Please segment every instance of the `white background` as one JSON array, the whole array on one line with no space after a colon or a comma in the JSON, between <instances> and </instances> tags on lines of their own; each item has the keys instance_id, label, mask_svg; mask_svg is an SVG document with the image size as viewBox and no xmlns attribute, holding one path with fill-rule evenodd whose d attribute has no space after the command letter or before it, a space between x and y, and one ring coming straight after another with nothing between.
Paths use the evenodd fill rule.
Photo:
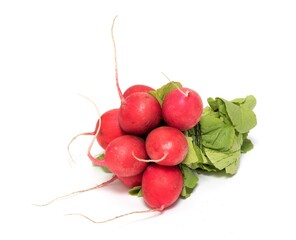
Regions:
<instances>
[{"instance_id":1,"label":"white background","mask_svg":"<svg viewBox=\"0 0 296 240\"><path fill-rule=\"evenodd\" d=\"M216 1L53 1L0 1L0 104L1 108L0 127L0 194L0 239L102 239L108 237L127 239L161 239L175 237L203 239L295 239L295 216L296 212L295 182L295 103L293 83L296 79L296 10L295 1L282 0ZM115 31L118 50L119 78L122 90L136 83L149 85L156 88L168 82L160 72L166 73L170 78L196 90L203 98L205 105L207 97L220 97L231 99L253 94L258 102L255 110L259 123L249 136L256 146L252 151L243 156L239 172L232 178L201 175L199 185L190 198L178 201L176 205L159 215L153 213L134 215L98 226L78 216L63 216L67 213L82 213L96 220L102 220L127 212L147 209L141 198L129 196L126 189L117 182L107 187L58 202L43 208L35 207L32 203L42 203L66 193L91 186L109 179L110 175L92 167L86 156L86 150L90 141L90 137L80 137L71 146L71 151L77 163L70 167L67 144L74 135L80 132L93 130L98 114L91 103L77 94L82 94L91 98L102 112L119 106L119 98L115 89L113 52L110 31L112 20L118 13ZM98 153L101 149L95 145L93 153Z\"/></svg>"}]
</instances>

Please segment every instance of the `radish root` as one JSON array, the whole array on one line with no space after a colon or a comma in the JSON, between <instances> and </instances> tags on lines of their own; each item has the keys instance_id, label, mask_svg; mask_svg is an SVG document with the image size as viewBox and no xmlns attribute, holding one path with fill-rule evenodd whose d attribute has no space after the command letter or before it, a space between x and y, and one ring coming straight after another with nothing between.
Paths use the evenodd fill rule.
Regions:
<instances>
[{"instance_id":1,"label":"radish root","mask_svg":"<svg viewBox=\"0 0 296 240\"><path fill-rule=\"evenodd\" d=\"M91 99L86 96L79 94L79 95L83 97L92 103L98 112L99 118L97 121L94 132L91 132L81 133L73 137L68 145L68 150L70 157L74 163L74 160L71 154L70 150L70 146L75 139L80 136L86 135L90 135L94 136L88 148L88 150L87 155L92 162L92 163L101 167L104 160L98 160L94 157L91 154L91 149L99 133L101 125L101 115L97 106Z\"/></svg>"},{"instance_id":2,"label":"radish root","mask_svg":"<svg viewBox=\"0 0 296 240\"><path fill-rule=\"evenodd\" d=\"M90 132L80 133L73 137L70 141L67 147L70 158L72 162L76 162L75 161L71 153L70 148L71 145L73 141L77 138L81 136L91 136L95 135L98 129L99 125L99 121L100 123L99 119L96 124L95 130L92 132Z\"/></svg>"},{"instance_id":3,"label":"radish root","mask_svg":"<svg viewBox=\"0 0 296 240\"><path fill-rule=\"evenodd\" d=\"M112 26L111 29L111 34L113 46L114 54L114 59L115 73L116 85L119 96L121 101L124 102L125 100L125 99L120 88L118 78L118 70L117 55L117 51L115 39L114 34L114 29L115 21L117 17L116 15L113 20Z\"/></svg>"},{"instance_id":4,"label":"radish root","mask_svg":"<svg viewBox=\"0 0 296 240\"><path fill-rule=\"evenodd\" d=\"M163 157L159 159L143 159L139 158L136 156L135 155L133 151L132 152L132 156L137 160L143 162L155 162L155 163L163 161L166 157L167 157L168 153L165 153Z\"/></svg>"},{"instance_id":5,"label":"radish root","mask_svg":"<svg viewBox=\"0 0 296 240\"><path fill-rule=\"evenodd\" d=\"M180 87L175 84L175 82L170 80L170 79L165 73L161 72L168 80L170 82L175 85L179 92L182 93L185 97L189 97L188 96L190 92L188 89L185 93L184 91L180 89Z\"/></svg>"},{"instance_id":6,"label":"radish root","mask_svg":"<svg viewBox=\"0 0 296 240\"><path fill-rule=\"evenodd\" d=\"M112 178L100 184L93 187L81 190L76 191L62 196L56 198L44 204L33 204L33 205L41 207L47 206L59 200L65 199L79 194L82 193L93 190L103 187L111 183L117 179L117 176L115 175L113 175Z\"/></svg>"},{"instance_id":7,"label":"radish root","mask_svg":"<svg viewBox=\"0 0 296 240\"><path fill-rule=\"evenodd\" d=\"M73 137L68 144L67 148L69 156L70 156L70 165L72 166L71 162L72 163L75 163L75 161L71 153L70 148L70 147L74 140L81 136L86 136L95 135L97 133L100 126L100 122L101 115L97 106L93 100L92 100L88 97L84 95L80 94L77 94L80 96L86 99L90 102L92 103L96 110L99 116L99 120L98 118L95 128L96 129L92 132L90 132L80 133Z\"/></svg>"},{"instance_id":8,"label":"radish root","mask_svg":"<svg viewBox=\"0 0 296 240\"><path fill-rule=\"evenodd\" d=\"M140 211L135 211L131 212L116 216L112 218L100 221L96 221L90 218L85 215L79 213L75 213L65 214L67 216L74 216L72 215L80 216L85 218L93 223L98 224L109 222L115 220L119 218L125 217L129 215L135 214L139 214L155 212L159 212L161 213L164 209L164 207L162 206L159 208L151 209Z\"/></svg>"},{"instance_id":9,"label":"radish root","mask_svg":"<svg viewBox=\"0 0 296 240\"><path fill-rule=\"evenodd\" d=\"M99 166L103 166L104 164L104 160L100 160L96 159L93 155L92 157L91 150L95 141L100 130L101 124L101 119L99 119L99 122L98 127L92 140L88 148L88 150L87 155L92 162L94 164Z\"/></svg>"}]
</instances>

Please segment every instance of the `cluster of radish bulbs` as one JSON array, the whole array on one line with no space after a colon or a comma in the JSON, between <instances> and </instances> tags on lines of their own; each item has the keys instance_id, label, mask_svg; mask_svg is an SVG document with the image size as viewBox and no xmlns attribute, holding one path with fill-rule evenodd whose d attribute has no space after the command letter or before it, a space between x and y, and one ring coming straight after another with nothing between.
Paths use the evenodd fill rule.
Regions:
<instances>
[{"instance_id":1,"label":"cluster of radish bulbs","mask_svg":"<svg viewBox=\"0 0 296 240\"><path fill-rule=\"evenodd\" d=\"M42 206L46 205L58 199L89 190L104 186L117 179L129 188L141 187L142 196L145 202L149 206L149 210L139 212L162 211L175 203L180 196L183 186L184 177L180 168L178 165L184 160L188 152L188 143L183 132L192 128L197 125L201 117L203 109L203 104L200 95L192 89L179 86L175 82L170 82L171 89L162 99L158 99L150 93L156 90L145 85L134 85L129 87L123 94L119 86L117 65L116 48L113 32L115 17L111 30L114 49L116 86L121 102L118 108L107 111L99 117L94 132L82 133L73 138L71 142L78 136L83 135L94 135L93 139L88 149L88 156L93 165L106 167L113 175L110 180L94 188L80 191L57 198L47 204L43 204ZM92 147L95 141L104 149L104 157L100 158L96 157L91 154Z\"/></svg>"},{"instance_id":2,"label":"cluster of radish bulbs","mask_svg":"<svg viewBox=\"0 0 296 240\"><path fill-rule=\"evenodd\" d=\"M115 65L115 77L117 90L121 101L119 108L110 110L104 113L100 118L97 123L96 129L93 133L99 144L104 150L104 158L99 160L90 154L91 146L89 147L88 156L94 165L107 167L110 172L124 184L131 188L137 186L141 186L142 194L144 200L148 206L161 211L170 206L179 198L183 185L183 178L181 170L178 166L185 158L188 152L188 144L183 132L192 128L198 123L201 117L203 109L203 104L200 95L192 89L178 86L167 94L161 102L149 93L154 88L144 85L134 85L130 87L123 93L119 87L116 48L113 32L115 17L111 30L114 49Z\"/></svg>"},{"instance_id":3,"label":"cluster of radish bulbs","mask_svg":"<svg viewBox=\"0 0 296 240\"><path fill-rule=\"evenodd\" d=\"M166 95L162 104L153 96L148 92L154 89L144 85L135 85L128 88L122 95L119 86L118 91L121 98L121 104L119 108L110 110L104 113L98 122L96 130L93 132L100 146L105 150L103 159L98 159L92 156L89 149L88 156L94 165L105 166L111 172L124 184L130 188L141 185L143 198L148 206L154 209L162 210L170 206L179 198L183 185L183 178L181 170L178 166L185 158L188 152L188 144L183 131L188 130L196 125L200 120L203 108L202 100L198 93L189 88L177 87Z\"/></svg>"}]
</instances>

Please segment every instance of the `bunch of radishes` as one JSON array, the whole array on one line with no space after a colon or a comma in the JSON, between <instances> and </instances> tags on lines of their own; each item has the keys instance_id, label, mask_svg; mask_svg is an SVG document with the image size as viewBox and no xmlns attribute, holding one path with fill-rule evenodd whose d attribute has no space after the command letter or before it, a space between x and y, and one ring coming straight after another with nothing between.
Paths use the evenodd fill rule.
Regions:
<instances>
[{"instance_id":1,"label":"bunch of radishes","mask_svg":"<svg viewBox=\"0 0 296 240\"><path fill-rule=\"evenodd\" d=\"M91 188L71 193L55 199L47 203L37 206L45 206L59 199L105 186L117 179L129 188L132 195L142 196L145 202L149 206L148 210L132 212L99 222L94 221L82 214L78 214L96 223L100 223L108 221L134 213L162 211L175 203L180 196L189 197L199 179L191 170L199 168L209 171L219 171L229 166L233 166L231 174L235 173L237 169L240 153L251 150L254 146L247 137L248 131L256 125L256 116L252 111L257 101L252 95L245 99L240 98L229 102L225 100L229 109L223 105L221 109L213 104L214 100L210 102L214 107L212 111L205 107L206 112L213 111L215 119L220 116L216 110L223 110L223 117L227 117L227 122L231 122L229 115L241 125L247 125L243 132L239 132L234 150L235 156L231 152L233 148L222 151L214 158L210 158L202 153L203 144L199 145L204 128L200 127L204 118L200 121L204 110L202 100L199 94L192 89L184 87L178 82L170 82L156 90L146 85L131 85L123 94L119 86L116 47L113 32L115 17L111 29L114 51L116 86L121 102L118 108L107 111L99 117L94 132L81 133L74 137L70 142L68 146L80 135L93 135L87 154L93 165L107 168L113 175L108 181ZM105 152L96 157L91 154L92 147L96 140ZM224 124L222 130L218 128L218 134L214 132L208 139L216 141L219 136L229 136L223 130ZM233 130L234 137L237 125L230 123L228 127ZM216 152L220 149L212 148L213 144L204 148ZM216 166L217 161L225 160L223 166ZM209 127L205 134L211 133L213 128ZM215 126L217 121L212 121L209 126ZM220 143L225 141L220 138Z\"/></svg>"},{"instance_id":2,"label":"bunch of radishes","mask_svg":"<svg viewBox=\"0 0 296 240\"><path fill-rule=\"evenodd\" d=\"M152 208L160 211L172 205L180 196L183 186L183 175L178 165L184 160L188 152L188 144L183 131L189 130L197 124L202 116L203 106L202 100L198 93L194 90L176 85L161 101L149 93L155 89L145 85L135 85L130 87L123 93L119 87L116 48L113 32L115 17L111 30L114 49L116 86L121 102L119 108L110 110L104 113L100 118L97 123L96 129L93 134L98 143L104 150L104 158L100 160L92 156L91 151L92 143L88 150L88 156L94 165L107 167L121 182L130 188L137 186L141 186L142 196L148 206Z\"/></svg>"},{"instance_id":3,"label":"bunch of radishes","mask_svg":"<svg viewBox=\"0 0 296 240\"><path fill-rule=\"evenodd\" d=\"M178 165L184 160L188 152L188 145L183 131L190 129L197 124L201 117L203 106L201 98L194 90L188 88L178 87L168 93L163 100L162 104L153 96L149 92L153 88L143 85L136 85L129 88L122 94L118 84L118 79L116 79L118 92L121 98L121 104L119 108L110 110L104 113L99 120L97 127L94 133L99 144L105 151L103 159L99 160L92 156L89 149L88 156L94 165L103 166L107 167L121 182L131 188L137 186L141 186L143 198L149 207L161 210L173 204L179 198L183 185L183 178L182 173Z\"/></svg>"},{"instance_id":4,"label":"bunch of radishes","mask_svg":"<svg viewBox=\"0 0 296 240\"><path fill-rule=\"evenodd\" d=\"M94 165L106 167L114 175L110 180L102 184L92 188L75 192L55 199L46 204L38 206L44 206L49 204L56 200L78 193L101 187L117 179L130 188L141 187L141 192L144 200L150 209L146 211L162 211L176 202L182 191L184 177L179 165L185 158L188 152L188 142L183 132L197 125L201 117L203 110L203 105L202 100L198 93L191 89L183 87L178 83L170 82L165 94L159 98L154 96L155 89L145 85L134 85L129 87L123 94L119 86L117 64L116 47L113 32L115 17L111 30L114 47L116 87L121 101L119 108L109 110L100 116L97 122L96 127L94 132L82 133L73 138L69 145L77 136L84 135L93 135L94 137L88 149L88 156ZM92 146L96 140L104 150L103 158L94 157L91 153Z\"/></svg>"}]
</instances>

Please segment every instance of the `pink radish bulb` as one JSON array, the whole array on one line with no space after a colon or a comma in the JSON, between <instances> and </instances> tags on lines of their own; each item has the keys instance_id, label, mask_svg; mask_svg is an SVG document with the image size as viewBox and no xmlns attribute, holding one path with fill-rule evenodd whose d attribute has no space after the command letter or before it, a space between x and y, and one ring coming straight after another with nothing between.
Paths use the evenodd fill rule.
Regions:
<instances>
[{"instance_id":1,"label":"pink radish bulb","mask_svg":"<svg viewBox=\"0 0 296 240\"><path fill-rule=\"evenodd\" d=\"M119 180L126 186L130 188L136 187L137 186L141 186L142 182L142 180L143 172L139 174L134 176L128 177L118 177Z\"/></svg>"},{"instance_id":2,"label":"pink radish bulb","mask_svg":"<svg viewBox=\"0 0 296 240\"><path fill-rule=\"evenodd\" d=\"M178 164L182 162L185 158L188 152L188 144L186 139L183 133L179 130L175 128L168 126L163 126L156 128L150 132L147 136L145 145L147 153L152 162L154 159L157 164L168 166L173 166Z\"/></svg>"},{"instance_id":3,"label":"pink radish bulb","mask_svg":"<svg viewBox=\"0 0 296 240\"><path fill-rule=\"evenodd\" d=\"M155 90L156 89L154 89L150 87L145 85L137 84L138 85L134 85L125 90L124 94L123 92L123 97L125 98L132 94L132 93L139 92L147 92Z\"/></svg>"},{"instance_id":4,"label":"pink radish bulb","mask_svg":"<svg viewBox=\"0 0 296 240\"><path fill-rule=\"evenodd\" d=\"M158 101L151 95L145 92L137 92L133 93L126 98L122 98L122 100L119 112L119 123L121 128L126 132L130 134L140 135L146 133L150 131L159 125L162 118L161 115L161 107Z\"/></svg>"},{"instance_id":5,"label":"pink radish bulb","mask_svg":"<svg viewBox=\"0 0 296 240\"><path fill-rule=\"evenodd\" d=\"M93 163L94 164L100 166L105 166L113 173L119 177L129 177L137 175L143 172L146 167L148 163L139 161L134 157L146 158L148 157L145 148L145 143L143 139L139 137L131 135L124 135L117 138L110 142L105 151L105 155L103 160L98 160L93 157L90 153L90 149L89 148L88 156Z\"/></svg>"},{"instance_id":6,"label":"pink radish bulb","mask_svg":"<svg viewBox=\"0 0 296 240\"><path fill-rule=\"evenodd\" d=\"M193 90L188 88L181 87L173 90L168 94L166 96L163 102L162 107L162 115L165 122L170 126L177 128L182 131L188 130L196 125L199 121L201 117L203 109L203 105L202 100L199 94Z\"/></svg>"},{"instance_id":7,"label":"pink radish bulb","mask_svg":"<svg viewBox=\"0 0 296 240\"><path fill-rule=\"evenodd\" d=\"M176 202L180 195L183 187L183 178L181 170L178 166L163 166L153 163L146 168L143 174L142 183L142 192L143 198L147 205L155 209L160 209L162 210L170 206Z\"/></svg>"},{"instance_id":8,"label":"pink radish bulb","mask_svg":"<svg viewBox=\"0 0 296 240\"><path fill-rule=\"evenodd\" d=\"M119 109L111 109L103 114L101 117L101 124L100 129L97 135L97 140L100 146L104 149L106 149L106 148L111 141L118 137L126 134L121 128L119 124L118 117Z\"/></svg>"}]
</instances>

